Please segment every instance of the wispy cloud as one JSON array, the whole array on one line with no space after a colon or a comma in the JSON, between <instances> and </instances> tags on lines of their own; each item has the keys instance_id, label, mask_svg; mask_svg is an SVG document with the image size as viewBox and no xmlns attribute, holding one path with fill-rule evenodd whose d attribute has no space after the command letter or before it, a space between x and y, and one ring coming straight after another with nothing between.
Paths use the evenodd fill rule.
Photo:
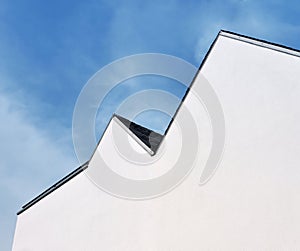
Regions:
<instances>
[{"instance_id":1,"label":"wispy cloud","mask_svg":"<svg viewBox=\"0 0 300 251\"><path fill-rule=\"evenodd\" d=\"M70 145L65 138L63 134L65 128L60 128L59 135L54 133L50 133L39 128L31 121L29 113L26 109L26 105L19 101L20 97L2 91L0 94L0 137L1 141L0 148L0 172L1 176L0 183L0 197L1 201L0 210L0 236L1 250L9 250L12 239L16 217L15 214L21 205L53 183L71 170L76 166Z\"/></svg>"}]
</instances>

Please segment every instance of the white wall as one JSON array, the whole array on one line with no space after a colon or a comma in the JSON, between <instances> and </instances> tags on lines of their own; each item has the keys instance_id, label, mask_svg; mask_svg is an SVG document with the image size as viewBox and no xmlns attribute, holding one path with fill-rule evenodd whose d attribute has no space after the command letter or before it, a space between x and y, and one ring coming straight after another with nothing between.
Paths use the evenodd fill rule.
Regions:
<instances>
[{"instance_id":1,"label":"white wall","mask_svg":"<svg viewBox=\"0 0 300 251\"><path fill-rule=\"evenodd\" d=\"M204 186L198 186L201 172L207 159L212 138L208 117L203 106L199 105L191 93L186 97L185 104L197 119L200 132L199 158L196 166L183 183L166 195L151 200L135 201L117 198L106 193L93 184L84 172L79 175L23 213L18 216L13 251L36 250L170 250L233 250L300 249L300 240L298 236L300 229L300 160L299 156L300 150L300 110L299 106L300 92L300 58L226 37L220 36L201 72L214 88L223 107L226 123L226 146L222 162L214 177ZM153 165L153 169L141 171L120 158L111 144L111 127L118 124L113 120L103 138L87 171L97 168L97 158L101 155L116 168L114 172L137 179L153 177L166 171L180 150L176 148L180 141L180 130L174 123L166 138L163 156ZM194 88L201 84L201 77L194 82ZM184 116L183 110L179 110L178 117Z\"/></svg>"}]
</instances>

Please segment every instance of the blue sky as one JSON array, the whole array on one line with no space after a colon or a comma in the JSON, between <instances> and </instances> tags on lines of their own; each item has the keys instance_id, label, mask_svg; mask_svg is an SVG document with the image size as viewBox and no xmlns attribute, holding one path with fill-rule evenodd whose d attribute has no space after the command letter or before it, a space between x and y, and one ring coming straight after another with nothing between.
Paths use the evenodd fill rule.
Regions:
<instances>
[{"instance_id":1,"label":"blue sky","mask_svg":"<svg viewBox=\"0 0 300 251\"><path fill-rule=\"evenodd\" d=\"M97 70L116 59L138 53L153 52L169 54L183 58L198 67L208 48L220 29L225 29L298 48L300 48L300 4L296 1L250 1L245 0L207 1L196 0L176 1L75 1L39 1L35 0L23 1L0 0L0 156L0 250L10 250L16 221L16 213L20 206L78 166L72 143L72 114L76 99L85 83ZM153 85L146 79L142 82L150 87L161 88L176 94L179 98L185 90L179 84L175 89L158 81ZM100 133L112 111L104 108L98 117ZM122 86L111 97L111 104L119 103L120 95L126 86Z\"/></svg>"}]
</instances>

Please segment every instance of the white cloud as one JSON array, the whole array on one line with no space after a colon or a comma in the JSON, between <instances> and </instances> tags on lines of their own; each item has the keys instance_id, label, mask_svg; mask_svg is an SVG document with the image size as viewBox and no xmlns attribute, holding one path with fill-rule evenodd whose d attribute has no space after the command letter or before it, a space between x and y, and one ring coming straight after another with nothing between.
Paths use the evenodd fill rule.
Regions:
<instances>
[{"instance_id":1,"label":"white cloud","mask_svg":"<svg viewBox=\"0 0 300 251\"><path fill-rule=\"evenodd\" d=\"M0 242L2 246L0 250L10 250L10 244L7 240L13 241L12 239L16 217L16 212L22 204L24 204L54 182L76 167L76 162L69 144L65 140L61 140L59 135L54 135L36 126L32 122L29 115L26 111L26 106L20 100L20 98L1 91L0 95L0 138L1 142L0 147L0 197L1 201L0 208ZM61 132L69 130L61 128Z\"/></svg>"}]
</instances>

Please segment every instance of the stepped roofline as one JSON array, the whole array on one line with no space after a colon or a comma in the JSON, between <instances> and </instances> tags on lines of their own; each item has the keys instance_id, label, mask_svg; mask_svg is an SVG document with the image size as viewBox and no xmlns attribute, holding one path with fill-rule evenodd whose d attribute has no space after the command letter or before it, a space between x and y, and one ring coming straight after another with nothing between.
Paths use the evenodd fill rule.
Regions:
<instances>
[{"instance_id":1,"label":"stepped roofline","mask_svg":"<svg viewBox=\"0 0 300 251\"><path fill-rule=\"evenodd\" d=\"M300 57L300 50L279 44L243 35L229 31L224 30L220 30L220 31L211 45L202 62L190 86L187 90L173 118L169 124L164 136L147 128L137 124L129 120L118 115L114 114L111 119L115 118L119 121L119 125L130 135L136 140L138 144L146 150L149 154L153 156L158 150L160 145L167 133L172 124L173 121L190 89L191 89L195 79L205 63L216 42L220 36L226 37L232 39L262 47L266 48L290 55ZM21 209L17 214L18 215L22 213L57 189L88 168L89 161L88 161L82 165L47 189L39 195L27 203L28 204L23 205ZM100 138L99 142L102 140Z\"/></svg>"}]
</instances>

